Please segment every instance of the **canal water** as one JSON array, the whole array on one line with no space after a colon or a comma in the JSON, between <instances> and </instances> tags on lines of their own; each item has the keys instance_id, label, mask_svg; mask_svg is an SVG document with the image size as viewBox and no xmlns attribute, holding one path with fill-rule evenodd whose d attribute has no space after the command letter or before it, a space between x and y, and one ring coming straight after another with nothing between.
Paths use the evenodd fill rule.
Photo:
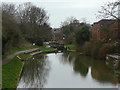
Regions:
<instances>
[{"instance_id":1,"label":"canal water","mask_svg":"<svg viewBox=\"0 0 120 90\"><path fill-rule=\"evenodd\" d=\"M65 52L67 53L61 53L43 54L37 55L31 58L27 61L25 63L21 77L17 88L117 88L118 86L117 81L118 81L116 77L115 78L114 70L108 66L110 65L105 62L106 61L100 60L95 60L89 57L82 55L81 55L78 53L71 53Z\"/></svg>"}]
</instances>

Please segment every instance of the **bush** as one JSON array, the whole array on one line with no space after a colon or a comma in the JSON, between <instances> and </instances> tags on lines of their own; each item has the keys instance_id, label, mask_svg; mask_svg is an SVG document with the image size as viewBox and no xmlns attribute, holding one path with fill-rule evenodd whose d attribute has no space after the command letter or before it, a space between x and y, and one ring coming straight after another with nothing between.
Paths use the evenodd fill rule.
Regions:
<instances>
[{"instance_id":1,"label":"bush","mask_svg":"<svg viewBox=\"0 0 120 90\"><path fill-rule=\"evenodd\" d=\"M85 42L90 40L90 32L88 27L86 26L84 27L77 32L76 35L76 43L79 45L83 45Z\"/></svg>"},{"instance_id":2,"label":"bush","mask_svg":"<svg viewBox=\"0 0 120 90\"><path fill-rule=\"evenodd\" d=\"M85 42L84 46L82 48L83 53L87 54L85 55L90 55L92 46L91 42Z\"/></svg>"},{"instance_id":3,"label":"bush","mask_svg":"<svg viewBox=\"0 0 120 90\"><path fill-rule=\"evenodd\" d=\"M119 41L115 47L115 43L111 42L112 43L103 43L99 41L92 41L88 42L84 42L86 43L82 46L81 46L75 50L81 52L85 54L94 57L92 58L101 59L105 59L107 54L109 54L120 53L120 49L119 51L120 47L120 43Z\"/></svg>"},{"instance_id":4,"label":"bush","mask_svg":"<svg viewBox=\"0 0 120 90\"><path fill-rule=\"evenodd\" d=\"M115 69L118 70L120 70L120 59L115 65Z\"/></svg>"},{"instance_id":5,"label":"bush","mask_svg":"<svg viewBox=\"0 0 120 90\"><path fill-rule=\"evenodd\" d=\"M20 40L24 41L23 40L23 38L21 34L19 26L18 26L12 16L9 15L4 12L1 14L3 15L2 20L2 28L3 26L2 31L2 53L3 55L14 48L15 47L19 46Z\"/></svg>"},{"instance_id":6,"label":"bush","mask_svg":"<svg viewBox=\"0 0 120 90\"><path fill-rule=\"evenodd\" d=\"M114 45L110 43L107 43L103 44L99 50L98 55L99 58L101 59L105 59L105 58L107 54L111 54L115 53L114 50Z\"/></svg>"},{"instance_id":7,"label":"bush","mask_svg":"<svg viewBox=\"0 0 120 90\"><path fill-rule=\"evenodd\" d=\"M80 51L86 54L87 55L89 55L93 57L97 58L98 54L97 56L98 52L98 51L102 44L100 41L94 42L96 41L92 41L88 42L84 42L86 43L80 48L79 47L79 51Z\"/></svg>"},{"instance_id":8,"label":"bush","mask_svg":"<svg viewBox=\"0 0 120 90\"><path fill-rule=\"evenodd\" d=\"M36 45L41 46L43 46L43 42L44 41L40 40L36 42Z\"/></svg>"},{"instance_id":9,"label":"bush","mask_svg":"<svg viewBox=\"0 0 120 90\"><path fill-rule=\"evenodd\" d=\"M102 45L103 43L100 41L96 41L98 42L92 42L91 55L93 57L98 59L99 58L98 53L99 49Z\"/></svg>"},{"instance_id":10,"label":"bush","mask_svg":"<svg viewBox=\"0 0 120 90\"><path fill-rule=\"evenodd\" d=\"M117 42L117 43L115 47L116 54L117 53L119 53L120 55L120 40L118 41Z\"/></svg>"}]
</instances>

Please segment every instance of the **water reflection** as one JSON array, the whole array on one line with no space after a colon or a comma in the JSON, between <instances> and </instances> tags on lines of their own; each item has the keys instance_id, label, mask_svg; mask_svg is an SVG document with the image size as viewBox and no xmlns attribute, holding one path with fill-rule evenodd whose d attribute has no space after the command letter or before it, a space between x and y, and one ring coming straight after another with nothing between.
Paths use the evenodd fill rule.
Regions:
<instances>
[{"instance_id":1,"label":"water reflection","mask_svg":"<svg viewBox=\"0 0 120 90\"><path fill-rule=\"evenodd\" d=\"M81 61L82 60L76 59L75 60L74 65L73 69L74 67L74 71L79 73L83 76L86 76L88 72L88 67L84 65Z\"/></svg>"},{"instance_id":2,"label":"water reflection","mask_svg":"<svg viewBox=\"0 0 120 90\"><path fill-rule=\"evenodd\" d=\"M117 82L117 77L116 79L115 74L113 70L108 67L107 66L104 61L101 61L101 62L97 60L94 60L93 64L92 65L91 74L93 78L101 82L112 82L110 83L116 84Z\"/></svg>"},{"instance_id":3,"label":"water reflection","mask_svg":"<svg viewBox=\"0 0 120 90\"><path fill-rule=\"evenodd\" d=\"M87 88L93 87L91 88L98 87L102 88L105 87L116 87L118 81L113 71L109 66L109 64L106 65L106 62L101 60L95 60L89 57L82 55L81 55L78 53L72 53L64 52L66 53L51 54L43 55L39 55L35 56L28 61L26 61L22 75L22 76L18 85L18 88L46 88L44 87L53 88L71 88L84 88L82 87Z\"/></svg>"},{"instance_id":4,"label":"water reflection","mask_svg":"<svg viewBox=\"0 0 120 90\"><path fill-rule=\"evenodd\" d=\"M50 62L48 61L48 57L45 55L38 55L31 58L31 59L25 62L24 68L23 70L21 79L19 83L18 88L22 87L23 88L38 88L36 87L40 88L41 87L42 89L47 82L47 78L49 73L50 67Z\"/></svg>"},{"instance_id":5,"label":"water reflection","mask_svg":"<svg viewBox=\"0 0 120 90\"><path fill-rule=\"evenodd\" d=\"M105 61L99 60L94 60L94 59L87 56L81 55L78 53L69 53L71 54L67 53L68 54L64 53L63 54L62 56L66 59L64 59L64 62L67 61L65 62L70 61L67 63L70 63L73 57L75 57L74 63L73 64L73 68L76 73L80 73L82 76L86 77L88 73L89 67L91 67L91 74L92 78L93 78L98 81L103 83L106 82L110 82L114 84L117 84L117 80L118 81L116 77L115 78L115 74L114 71L110 68L109 67L111 66L107 65L106 65ZM72 57L72 58L68 58L68 57ZM70 60L67 60L68 59Z\"/></svg>"},{"instance_id":6,"label":"water reflection","mask_svg":"<svg viewBox=\"0 0 120 90\"><path fill-rule=\"evenodd\" d=\"M59 56L59 58L60 62L64 64L69 63L70 64L74 62L75 58L74 54L68 52L64 52L63 54Z\"/></svg>"}]
</instances>

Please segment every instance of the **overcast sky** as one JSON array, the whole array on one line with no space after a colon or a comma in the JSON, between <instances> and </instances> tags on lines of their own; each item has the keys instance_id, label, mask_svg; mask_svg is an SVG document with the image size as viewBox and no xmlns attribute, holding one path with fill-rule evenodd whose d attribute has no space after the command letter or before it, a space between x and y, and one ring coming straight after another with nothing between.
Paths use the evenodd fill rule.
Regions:
<instances>
[{"instance_id":1,"label":"overcast sky","mask_svg":"<svg viewBox=\"0 0 120 90\"><path fill-rule=\"evenodd\" d=\"M49 24L50 22L51 27L56 28L60 27L61 23L62 22L66 20L67 18L72 16L81 21L83 21L83 18L86 18L87 22L92 24L92 23L97 21L100 19L96 18L97 15L95 14L98 14L98 10L100 10L100 8L103 4L104 6L104 3L108 2L112 2L117 0L2 0L2 2L7 2L16 4L20 4L26 2L31 2L35 5L39 7L41 7L45 9L50 17L49 20Z\"/></svg>"}]
</instances>

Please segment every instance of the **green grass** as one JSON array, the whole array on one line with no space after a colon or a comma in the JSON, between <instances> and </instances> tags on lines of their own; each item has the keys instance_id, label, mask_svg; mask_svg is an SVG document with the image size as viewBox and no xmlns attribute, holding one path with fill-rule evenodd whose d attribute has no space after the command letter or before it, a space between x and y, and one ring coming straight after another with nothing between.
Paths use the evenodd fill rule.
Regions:
<instances>
[{"instance_id":1,"label":"green grass","mask_svg":"<svg viewBox=\"0 0 120 90\"><path fill-rule=\"evenodd\" d=\"M73 50L73 52L76 48L76 45L72 44L68 45L65 46L69 47L69 50Z\"/></svg>"},{"instance_id":2,"label":"green grass","mask_svg":"<svg viewBox=\"0 0 120 90\"><path fill-rule=\"evenodd\" d=\"M15 56L10 62L2 66L2 88L16 88L19 77L20 72L23 64L21 60L20 60ZM3 58L4 58L9 55L19 51L30 49L34 48L38 48L42 51L50 50L54 50L54 48L49 47L51 48L46 48L46 44L42 46L36 46L24 47L20 47L12 49L12 50L3 56ZM30 57L30 56L31 55L22 53L18 55L23 59L26 59Z\"/></svg>"},{"instance_id":3,"label":"green grass","mask_svg":"<svg viewBox=\"0 0 120 90\"><path fill-rule=\"evenodd\" d=\"M54 50L54 48L50 47L51 48L46 48L47 45L45 44L42 46L33 46L33 48L39 48L41 52L42 51Z\"/></svg>"},{"instance_id":4,"label":"green grass","mask_svg":"<svg viewBox=\"0 0 120 90\"><path fill-rule=\"evenodd\" d=\"M3 59L7 56L19 51L30 49L35 48L32 46L28 46L30 47L20 47L14 48L10 51L6 53L6 54L2 56Z\"/></svg>"},{"instance_id":5,"label":"green grass","mask_svg":"<svg viewBox=\"0 0 120 90\"><path fill-rule=\"evenodd\" d=\"M55 49L51 47L50 48L46 48L47 45L45 43L43 46L37 47L40 48L41 51L53 50Z\"/></svg>"},{"instance_id":6,"label":"green grass","mask_svg":"<svg viewBox=\"0 0 120 90\"><path fill-rule=\"evenodd\" d=\"M24 63L15 56L10 62L2 66L2 88L16 88L19 77L20 72L23 64ZM54 50L54 48L46 48L46 45L42 45L44 46L35 46L27 47L21 48L23 47L19 48L21 47L17 48L15 48L11 51L7 53L4 57L16 52L23 50L35 48L38 48L42 51L50 50ZM30 57L30 56L31 55L22 53L18 55L23 59L26 59Z\"/></svg>"},{"instance_id":7,"label":"green grass","mask_svg":"<svg viewBox=\"0 0 120 90\"><path fill-rule=\"evenodd\" d=\"M2 84L2 67L0 67L0 89L3 87L1 86Z\"/></svg>"},{"instance_id":8,"label":"green grass","mask_svg":"<svg viewBox=\"0 0 120 90\"><path fill-rule=\"evenodd\" d=\"M38 48L42 51L50 50L54 50L54 48L49 47L51 48L46 48L47 45L45 44L42 46L35 46L37 45L33 46L25 47L21 47L13 48L11 51L6 53L6 54L2 56L3 59L7 56L19 51L25 50L29 49Z\"/></svg>"},{"instance_id":9,"label":"green grass","mask_svg":"<svg viewBox=\"0 0 120 90\"><path fill-rule=\"evenodd\" d=\"M25 60L25 59L29 59L27 58L32 57L28 54L20 53L22 54L19 54L20 57Z\"/></svg>"},{"instance_id":10,"label":"green grass","mask_svg":"<svg viewBox=\"0 0 120 90\"><path fill-rule=\"evenodd\" d=\"M23 64L24 63L15 56L10 62L2 66L2 88L16 88L17 87L17 83L19 78L19 75ZM24 53L18 55L20 56L20 57L24 59L26 59L30 57L30 55L26 54L22 54Z\"/></svg>"}]
</instances>

